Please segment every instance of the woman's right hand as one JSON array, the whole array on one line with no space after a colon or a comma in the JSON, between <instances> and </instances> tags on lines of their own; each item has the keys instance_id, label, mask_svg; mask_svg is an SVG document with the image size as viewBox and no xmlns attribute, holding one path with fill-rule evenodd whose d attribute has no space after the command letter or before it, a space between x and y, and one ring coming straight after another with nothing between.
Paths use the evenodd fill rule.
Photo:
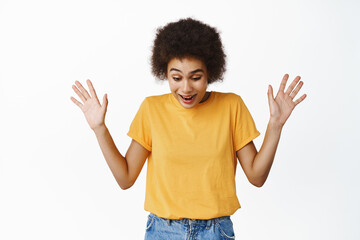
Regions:
<instances>
[{"instance_id":1,"label":"woman's right hand","mask_svg":"<svg viewBox=\"0 0 360 240\"><path fill-rule=\"evenodd\" d=\"M97 129L105 126L105 116L107 109L108 101L106 93L103 97L103 104L101 105L97 96L94 88L90 80L87 80L87 84L91 93L89 94L79 81L75 81L75 85L72 86L73 89L80 99L81 99L82 103L77 100L73 97L70 99L81 109L84 114L87 121L91 129L95 131Z\"/></svg>"}]
</instances>

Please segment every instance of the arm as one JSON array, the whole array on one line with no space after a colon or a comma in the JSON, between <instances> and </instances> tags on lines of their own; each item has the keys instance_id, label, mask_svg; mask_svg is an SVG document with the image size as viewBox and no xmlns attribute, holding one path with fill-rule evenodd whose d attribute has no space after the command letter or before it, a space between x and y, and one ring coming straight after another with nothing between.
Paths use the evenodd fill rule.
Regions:
<instances>
[{"instance_id":1,"label":"arm","mask_svg":"<svg viewBox=\"0 0 360 240\"><path fill-rule=\"evenodd\" d=\"M96 136L99 144L105 159L112 173L120 187L124 190L130 188L135 182L140 173L147 158L150 152L137 142L133 139L130 145L125 156L125 157L121 155L116 146L108 130L105 125L95 131Z\"/></svg>"},{"instance_id":2,"label":"arm","mask_svg":"<svg viewBox=\"0 0 360 240\"><path fill-rule=\"evenodd\" d=\"M300 90L303 84L300 80L299 76L295 78L285 93L284 90L289 76L285 74L275 99L274 100L272 87L270 85L268 91L268 96L270 112L270 118L265 135L264 140L259 152L258 153L253 142L251 142L239 150L237 152L237 156L242 167L249 181L255 186L260 187L265 183L271 168L277 148L280 138L281 132L283 127L296 105L303 101L306 96L305 94L295 101L293 101L294 98Z\"/></svg>"},{"instance_id":3,"label":"arm","mask_svg":"<svg viewBox=\"0 0 360 240\"><path fill-rule=\"evenodd\" d=\"M130 188L136 180L150 152L138 143L133 140L130 145L124 158L117 148L105 124L105 116L108 104L107 95L105 94L103 98L103 103L101 106L95 92L95 91L90 80L87 81L91 96L81 84L80 82L76 81L76 86L73 84L73 89L80 98L83 103L79 102L75 98L71 97L71 99L76 105L80 107L84 114L89 125L95 134L105 159L111 171L117 182L122 189Z\"/></svg>"}]
</instances>

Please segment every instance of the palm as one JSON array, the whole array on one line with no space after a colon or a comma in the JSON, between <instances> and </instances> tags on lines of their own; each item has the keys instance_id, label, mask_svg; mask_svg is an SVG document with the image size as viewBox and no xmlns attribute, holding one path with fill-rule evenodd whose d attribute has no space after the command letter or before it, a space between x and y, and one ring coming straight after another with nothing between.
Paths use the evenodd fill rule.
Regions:
<instances>
[{"instance_id":1,"label":"palm","mask_svg":"<svg viewBox=\"0 0 360 240\"><path fill-rule=\"evenodd\" d=\"M293 101L294 98L300 90L304 82L299 82L300 78L298 75L289 86L285 93L284 91L289 75L285 74L282 81L278 92L274 100L273 91L271 86L269 86L268 96L269 100L270 114L272 120L281 125L284 125L287 120L291 114L296 105L303 101L307 95L304 94L299 98L295 101Z\"/></svg>"},{"instance_id":2,"label":"palm","mask_svg":"<svg viewBox=\"0 0 360 240\"><path fill-rule=\"evenodd\" d=\"M96 126L101 124L104 120L105 116L102 111L101 106L97 99L88 99L83 106L82 110L88 123L90 126L92 128Z\"/></svg>"},{"instance_id":3,"label":"palm","mask_svg":"<svg viewBox=\"0 0 360 240\"><path fill-rule=\"evenodd\" d=\"M77 86L73 85L73 89L78 96L79 96L83 103L79 102L75 98L71 97L71 99L75 104L79 106L84 114L87 121L91 129L96 129L95 128L104 124L107 105L107 98L105 93L103 100L103 105L101 105L98 99L94 88L90 80L87 81L91 96L87 91L81 84L80 82L76 81L76 85Z\"/></svg>"}]
</instances>

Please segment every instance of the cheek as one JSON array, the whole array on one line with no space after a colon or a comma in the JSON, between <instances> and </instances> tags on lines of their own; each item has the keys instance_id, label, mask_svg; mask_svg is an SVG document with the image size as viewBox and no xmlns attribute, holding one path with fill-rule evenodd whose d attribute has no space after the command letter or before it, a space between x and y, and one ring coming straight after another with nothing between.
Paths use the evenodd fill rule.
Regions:
<instances>
[{"instance_id":1,"label":"cheek","mask_svg":"<svg viewBox=\"0 0 360 240\"><path fill-rule=\"evenodd\" d=\"M198 86L198 90L201 91L206 91L207 87L207 82L201 82Z\"/></svg>"},{"instance_id":2,"label":"cheek","mask_svg":"<svg viewBox=\"0 0 360 240\"><path fill-rule=\"evenodd\" d=\"M169 87L171 92L175 92L178 87L177 87L176 83L172 82L169 81Z\"/></svg>"}]
</instances>

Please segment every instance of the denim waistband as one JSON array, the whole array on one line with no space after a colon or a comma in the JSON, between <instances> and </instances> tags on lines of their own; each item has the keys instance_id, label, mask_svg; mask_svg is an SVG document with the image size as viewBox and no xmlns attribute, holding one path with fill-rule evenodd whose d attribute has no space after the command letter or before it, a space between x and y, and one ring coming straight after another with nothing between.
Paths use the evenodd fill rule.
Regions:
<instances>
[{"instance_id":1,"label":"denim waistband","mask_svg":"<svg viewBox=\"0 0 360 240\"><path fill-rule=\"evenodd\" d=\"M204 219L191 219L187 218L177 219L170 219L158 217L158 216L152 213L149 213L150 217L154 217L165 220L169 226L171 222L178 222L186 224L204 224L208 226L209 226L215 222L217 221L221 221L221 220L230 218L230 216L224 216L216 218L208 219L202 220Z\"/></svg>"}]
</instances>

